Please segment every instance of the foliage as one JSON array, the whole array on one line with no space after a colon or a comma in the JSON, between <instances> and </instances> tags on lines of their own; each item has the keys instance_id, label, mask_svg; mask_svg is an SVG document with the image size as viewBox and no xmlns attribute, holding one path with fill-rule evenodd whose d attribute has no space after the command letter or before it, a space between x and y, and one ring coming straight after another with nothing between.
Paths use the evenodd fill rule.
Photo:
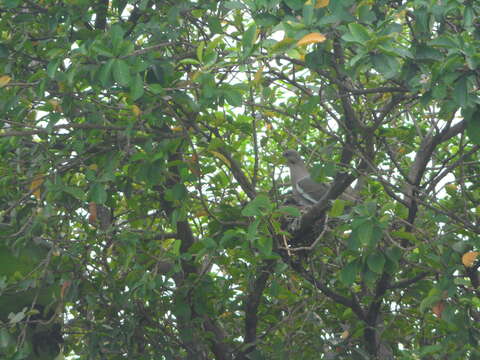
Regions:
<instances>
[{"instance_id":1,"label":"foliage","mask_svg":"<svg viewBox=\"0 0 480 360\"><path fill-rule=\"evenodd\" d=\"M0 240L0 322L0 355L6 359L53 359L59 352L79 359L440 359L479 359L480 290L478 273L480 185L478 178L480 134L480 5L477 1L242 0L224 1L202 0L104 0L32 1L0 0ZM287 148L298 148L309 162L316 180L333 184L323 201L308 209L292 204L281 154ZM335 199L352 183L362 199L354 203Z\"/></svg>"}]
</instances>

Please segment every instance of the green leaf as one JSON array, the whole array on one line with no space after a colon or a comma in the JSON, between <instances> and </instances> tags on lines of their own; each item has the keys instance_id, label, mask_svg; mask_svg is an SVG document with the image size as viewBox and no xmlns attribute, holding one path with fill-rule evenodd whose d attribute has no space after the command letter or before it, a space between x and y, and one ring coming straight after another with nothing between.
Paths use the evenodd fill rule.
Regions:
<instances>
[{"instance_id":1,"label":"green leaf","mask_svg":"<svg viewBox=\"0 0 480 360\"><path fill-rule=\"evenodd\" d=\"M114 49L116 54L119 48L120 48L121 44L123 41L124 34L125 32L120 24L121 23L117 23L113 24L109 32L110 38Z\"/></svg>"},{"instance_id":2,"label":"green leaf","mask_svg":"<svg viewBox=\"0 0 480 360\"><path fill-rule=\"evenodd\" d=\"M235 10L246 10L246 8L244 4L242 2L238 1L226 1L223 6L228 9Z\"/></svg>"},{"instance_id":3,"label":"green leaf","mask_svg":"<svg viewBox=\"0 0 480 360\"><path fill-rule=\"evenodd\" d=\"M172 192L172 198L175 200L184 200L186 197L188 193L188 192L185 186L182 184L177 183L177 184L174 185L171 190Z\"/></svg>"},{"instance_id":4,"label":"green leaf","mask_svg":"<svg viewBox=\"0 0 480 360\"><path fill-rule=\"evenodd\" d=\"M259 217L249 224L247 231L246 238L250 242L254 240L258 237L258 227L260 223L261 219Z\"/></svg>"},{"instance_id":5,"label":"green leaf","mask_svg":"<svg viewBox=\"0 0 480 360\"><path fill-rule=\"evenodd\" d=\"M391 260L398 263L402 255L400 248L396 247L390 247L392 248L388 248L386 252L386 256Z\"/></svg>"},{"instance_id":6,"label":"green leaf","mask_svg":"<svg viewBox=\"0 0 480 360\"><path fill-rule=\"evenodd\" d=\"M207 19L208 26L210 30L212 33L216 33L218 34L223 32L222 26L220 20L217 18L219 17L211 16Z\"/></svg>"},{"instance_id":7,"label":"green leaf","mask_svg":"<svg viewBox=\"0 0 480 360\"><path fill-rule=\"evenodd\" d=\"M269 27L274 26L279 23L280 19L275 16L271 14L266 13L262 13L255 16L255 22L258 26L263 27Z\"/></svg>"},{"instance_id":8,"label":"green leaf","mask_svg":"<svg viewBox=\"0 0 480 360\"><path fill-rule=\"evenodd\" d=\"M287 37L282 40L274 44L270 49L270 50L272 54L277 53L283 53L287 52L290 48L293 48L296 42L294 38L292 38Z\"/></svg>"},{"instance_id":9,"label":"green leaf","mask_svg":"<svg viewBox=\"0 0 480 360\"><path fill-rule=\"evenodd\" d=\"M340 199L336 199L333 204L329 212L329 216L333 217L337 217L342 215L343 214L346 202L346 201Z\"/></svg>"},{"instance_id":10,"label":"green leaf","mask_svg":"<svg viewBox=\"0 0 480 360\"><path fill-rule=\"evenodd\" d=\"M257 240L256 244L259 251L263 256L270 256L272 253L273 245L273 241L271 237L259 237Z\"/></svg>"},{"instance_id":11,"label":"green leaf","mask_svg":"<svg viewBox=\"0 0 480 360\"><path fill-rule=\"evenodd\" d=\"M374 225L373 221L369 220L368 220L362 223L362 225L355 229L359 240L360 240L361 244L365 246L369 246L372 245L374 238L373 234L374 230Z\"/></svg>"},{"instance_id":12,"label":"green leaf","mask_svg":"<svg viewBox=\"0 0 480 360\"><path fill-rule=\"evenodd\" d=\"M423 300L421 301L420 306L420 311L423 312L431 307L436 303L442 300L442 295L440 291L436 288L432 288L429 292L428 296Z\"/></svg>"},{"instance_id":13,"label":"green leaf","mask_svg":"<svg viewBox=\"0 0 480 360\"><path fill-rule=\"evenodd\" d=\"M203 51L205 47L205 42L202 41L197 47L197 48L196 52L198 61L201 62L203 61Z\"/></svg>"},{"instance_id":14,"label":"green leaf","mask_svg":"<svg viewBox=\"0 0 480 360\"><path fill-rule=\"evenodd\" d=\"M241 214L244 216L257 216L261 215L265 212L267 212L271 211L273 206L270 200L267 195L261 194L260 194L242 209Z\"/></svg>"},{"instance_id":15,"label":"green leaf","mask_svg":"<svg viewBox=\"0 0 480 360\"><path fill-rule=\"evenodd\" d=\"M179 61L179 64L196 65L201 65L200 61L192 58L187 58Z\"/></svg>"},{"instance_id":16,"label":"green leaf","mask_svg":"<svg viewBox=\"0 0 480 360\"><path fill-rule=\"evenodd\" d=\"M131 80L130 71L129 67L125 60L121 59L115 59L113 63L113 76L115 80L116 81L121 85L126 87L130 85Z\"/></svg>"},{"instance_id":17,"label":"green leaf","mask_svg":"<svg viewBox=\"0 0 480 360\"><path fill-rule=\"evenodd\" d=\"M472 28L473 24L473 20L475 17L475 11L472 6L473 5L468 5L470 6L466 6L464 10L463 19L464 27L467 28ZM477 13L478 15L478 11L477 9Z\"/></svg>"},{"instance_id":18,"label":"green leaf","mask_svg":"<svg viewBox=\"0 0 480 360\"><path fill-rule=\"evenodd\" d=\"M181 319L189 319L191 315L191 310L189 305L183 297L179 296L178 295L174 302L173 308L172 310L176 317L180 318Z\"/></svg>"},{"instance_id":19,"label":"green leaf","mask_svg":"<svg viewBox=\"0 0 480 360\"><path fill-rule=\"evenodd\" d=\"M223 93L225 97L225 100L232 106L238 107L242 105L243 102L242 95L240 92L232 88L226 90L224 90Z\"/></svg>"},{"instance_id":20,"label":"green leaf","mask_svg":"<svg viewBox=\"0 0 480 360\"><path fill-rule=\"evenodd\" d=\"M407 240L410 242L415 243L417 242L417 238L416 237L413 233L399 230L400 231L392 231L391 234L394 237L396 237Z\"/></svg>"},{"instance_id":21,"label":"green leaf","mask_svg":"<svg viewBox=\"0 0 480 360\"><path fill-rule=\"evenodd\" d=\"M23 320L25 317L26 316L24 311L27 309L25 308L24 310L17 313L12 313L8 315L9 323L11 324L15 324Z\"/></svg>"},{"instance_id":22,"label":"green leaf","mask_svg":"<svg viewBox=\"0 0 480 360\"><path fill-rule=\"evenodd\" d=\"M382 253L378 252L377 252L370 254L367 258L367 265L370 270L377 274L382 274L385 263L385 258Z\"/></svg>"},{"instance_id":23,"label":"green leaf","mask_svg":"<svg viewBox=\"0 0 480 360\"><path fill-rule=\"evenodd\" d=\"M464 109L462 110L462 114L464 118L467 123L466 131L469 138L475 145L480 145L480 108L478 105L477 107Z\"/></svg>"},{"instance_id":24,"label":"green leaf","mask_svg":"<svg viewBox=\"0 0 480 360\"><path fill-rule=\"evenodd\" d=\"M106 202L107 198L107 193L104 187L101 183L94 183L90 189L89 197L91 201L96 203L97 204L103 204Z\"/></svg>"},{"instance_id":25,"label":"green leaf","mask_svg":"<svg viewBox=\"0 0 480 360\"><path fill-rule=\"evenodd\" d=\"M291 9L296 11L301 10L305 2L306 1L300 0L284 0L285 4Z\"/></svg>"},{"instance_id":26,"label":"green leaf","mask_svg":"<svg viewBox=\"0 0 480 360\"><path fill-rule=\"evenodd\" d=\"M438 50L434 48L430 47L426 45L420 45L415 48L415 58L419 60L421 60L440 61L444 59L444 55Z\"/></svg>"},{"instance_id":27,"label":"green leaf","mask_svg":"<svg viewBox=\"0 0 480 360\"><path fill-rule=\"evenodd\" d=\"M143 96L144 92L143 81L140 75L141 74L136 73L134 77L132 83L130 87L130 93L132 100L136 100Z\"/></svg>"},{"instance_id":28,"label":"green leaf","mask_svg":"<svg viewBox=\"0 0 480 360\"><path fill-rule=\"evenodd\" d=\"M372 11L372 7L371 4L365 3L360 3L363 5L358 6L357 10L360 21L360 22L365 23L371 23L375 21L376 19L375 12Z\"/></svg>"},{"instance_id":29,"label":"green leaf","mask_svg":"<svg viewBox=\"0 0 480 360\"><path fill-rule=\"evenodd\" d=\"M1 44L0 45L0 58L4 58L4 59L8 57L10 52L8 48L5 45Z\"/></svg>"},{"instance_id":30,"label":"green leaf","mask_svg":"<svg viewBox=\"0 0 480 360\"><path fill-rule=\"evenodd\" d=\"M15 340L14 337L10 334L6 328L2 327L1 329L0 327L0 349L4 349L13 344L15 344Z\"/></svg>"},{"instance_id":31,"label":"green leaf","mask_svg":"<svg viewBox=\"0 0 480 360\"><path fill-rule=\"evenodd\" d=\"M109 58L113 58L115 56L114 55L110 48L108 48L103 44L98 42L94 42L91 48L91 50L95 53Z\"/></svg>"},{"instance_id":32,"label":"green leaf","mask_svg":"<svg viewBox=\"0 0 480 360\"><path fill-rule=\"evenodd\" d=\"M86 198L84 190L78 187L69 186L65 186L61 189L65 192L71 195L75 198L82 201Z\"/></svg>"},{"instance_id":33,"label":"green leaf","mask_svg":"<svg viewBox=\"0 0 480 360\"><path fill-rule=\"evenodd\" d=\"M297 207L291 206L283 206L278 209L278 212L283 214L288 215L295 217L300 217L301 215L301 213Z\"/></svg>"},{"instance_id":34,"label":"green leaf","mask_svg":"<svg viewBox=\"0 0 480 360\"><path fill-rule=\"evenodd\" d=\"M467 106L468 94L467 78L466 76L462 76L456 81L455 86L453 92L453 97L457 104L462 107L466 107Z\"/></svg>"},{"instance_id":35,"label":"green leaf","mask_svg":"<svg viewBox=\"0 0 480 360\"><path fill-rule=\"evenodd\" d=\"M371 38L367 29L363 26L357 23L350 23L352 24L348 24L348 28L350 32L350 33L355 41L362 44L370 40Z\"/></svg>"},{"instance_id":36,"label":"green leaf","mask_svg":"<svg viewBox=\"0 0 480 360\"><path fill-rule=\"evenodd\" d=\"M245 57L249 55L251 51L256 40L257 30L256 24L252 24L243 35L242 40L243 52L243 56Z\"/></svg>"},{"instance_id":37,"label":"green leaf","mask_svg":"<svg viewBox=\"0 0 480 360\"><path fill-rule=\"evenodd\" d=\"M377 70L384 75L386 79L390 79L394 77L398 73L400 68L400 64L395 57L383 54L377 54L371 56L372 61L376 69Z\"/></svg>"},{"instance_id":38,"label":"green leaf","mask_svg":"<svg viewBox=\"0 0 480 360\"><path fill-rule=\"evenodd\" d=\"M352 231L352 232L348 239L347 240L347 248L352 251L357 252L359 249L361 244L360 240L356 231Z\"/></svg>"},{"instance_id":39,"label":"green leaf","mask_svg":"<svg viewBox=\"0 0 480 360\"><path fill-rule=\"evenodd\" d=\"M340 281L346 286L351 286L354 282L356 277L360 270L360 265L359 261L356 259L347 264L340 272L339 277Z\"/></svg>"},{"instance_id":40,"label":"green leaf","mask_svg":"<svg viewBox=\"0 0 480 360\"><path fill-rule=\"evenodd\" d=\"M112 67L115 61L115 59L110 59L100 67L98 78L99 79L101 84L105 87L109 86L112 78Z\"/></svg>"},{"instance_id":41,"label":"green leaf","mask_svg":"<svg viewBox=\"0 0 480 360\"><path fill-rule=\"evenodd\" d=\"M302 16L303 14L303 22L306 26L310 26L312 23L314 19L314 10L313 5L309 4L305 4L303 7Z\"/></svg>"},{"instance_id":42,"label":"green leaf","mask_svg":"<svg viewBox=\"0 0 480 360\"><path fill-rule=\"evenodd\" d=\"M4 7L8 9L12 9L18 7L22 2L22 0L5 0L2 2Z\"/></svg>"},{"instance_id":43,"label":"green leaf","mask_svg":"<svg viewBox=\"0 0 480 360\"><path fill-rule=\"evenodd\" d=\"M63 59L55 59L51 61L50 61L47 66L47 73L48 77L52 79L55 78L55 75L60 64L62 60Z\"/></svg>"}]
</instances>

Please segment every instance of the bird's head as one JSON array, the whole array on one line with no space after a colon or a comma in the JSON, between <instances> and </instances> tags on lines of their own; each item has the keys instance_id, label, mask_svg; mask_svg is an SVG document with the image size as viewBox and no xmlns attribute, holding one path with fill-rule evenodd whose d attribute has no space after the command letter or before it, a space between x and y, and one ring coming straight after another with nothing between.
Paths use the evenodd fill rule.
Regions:
<instances>
[{"instance_id":1,"label":"bird's head","mask_svg":"<svg viewBox=\"0 0 480 360\"><path fill-rule=\"evenodd\" d=\"M303 161L297 151L289 149L284 152L283 155L287 161L288 164L291 165L302 163L303 163Z\"/></svg>"}]
</instances>

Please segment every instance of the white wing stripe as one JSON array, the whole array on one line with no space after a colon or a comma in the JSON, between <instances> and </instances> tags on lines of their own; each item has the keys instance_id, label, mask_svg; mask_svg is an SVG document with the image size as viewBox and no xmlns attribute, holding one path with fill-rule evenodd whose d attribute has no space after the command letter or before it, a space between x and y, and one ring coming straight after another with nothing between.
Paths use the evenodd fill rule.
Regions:
<instances>
[{"instance_id":1,"label":"white wing stripe","mask_svg":"<svg viewBox=\"0 0 480 360\"><path fill-rule=\"evenodd\" d=\"M318 201L306 192L301 187L299 184L299 182L296 183L296 188L299 193L305 199L309 201L314 204Z\"/></svg>"}]
</instances>

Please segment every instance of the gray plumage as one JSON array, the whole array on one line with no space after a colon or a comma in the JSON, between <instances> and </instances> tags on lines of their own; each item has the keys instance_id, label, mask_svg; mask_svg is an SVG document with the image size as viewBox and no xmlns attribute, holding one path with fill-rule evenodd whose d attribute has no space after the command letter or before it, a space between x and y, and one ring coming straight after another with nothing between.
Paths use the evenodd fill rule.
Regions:
<instances>
[{"instance_id":1,"label":"gray plumage","mask_svg":"<svg viewBox=\"0 0 480 360\"><path fill-rule=\"evenodd\" d=\"M319 201L328 190L329 186L325 184L316 182L312 179L304 162L296 150L286 150L283 154L287 161L287 165L289 166L293 193L296 200L302 205L312 205ZM347 189L345 193L339 197L345 200L355 200L355 196L353 194L353 190Z\"/></svg>"}]
</instances>

